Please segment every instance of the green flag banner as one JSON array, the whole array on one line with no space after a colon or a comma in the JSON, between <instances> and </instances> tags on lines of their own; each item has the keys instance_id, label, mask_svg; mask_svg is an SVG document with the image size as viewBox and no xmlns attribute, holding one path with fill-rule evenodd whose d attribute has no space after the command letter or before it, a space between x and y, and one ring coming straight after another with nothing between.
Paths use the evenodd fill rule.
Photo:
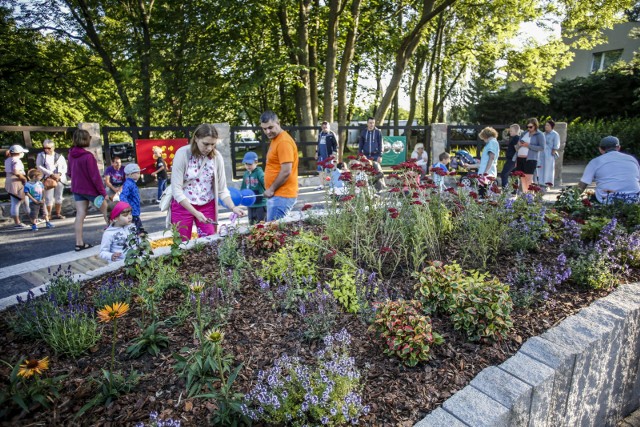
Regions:
<instances>
[{"instance_id":1,"label":"green flag banner","mask_svg":"<svg viewBox=\"0 0 640 427\"><path fill-rule=\"evenodd\" d=\"M383 153L381 165L384 166L391 166L396 165L405 161L407 149L406 145L406 136L383 136Z\"/></svg>"}]
</instances>

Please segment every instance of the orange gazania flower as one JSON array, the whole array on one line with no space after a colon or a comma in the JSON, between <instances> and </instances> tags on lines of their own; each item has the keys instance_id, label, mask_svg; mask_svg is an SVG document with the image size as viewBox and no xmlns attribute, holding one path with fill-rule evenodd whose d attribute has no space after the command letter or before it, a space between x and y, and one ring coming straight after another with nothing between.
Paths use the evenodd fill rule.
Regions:
<instances>
[{"instance_id":1,"label":"orange gazania flower","mask_svg":"<svg viewBox=\"0 0 640 427\"><path fill-rule=\"evenodd\" d=\"M129 309L129 304L122 302L116 302L112 305L106 305L103 309L98 311L99 321L107 323L118 318L123 317L127 313Z\"/></svg>"},{"instance_id":2,"label":"orange gazania flower","mask_svg":"<svg viewBox=\"0 0 640 427\"><path fill-rule=\"evenodd\" d=\"M49 361L48 356L43 359L39 360L34 358L28 358L21 364L19 369L18 376L25 378L29 378L35 374L40 374L44 371L48 369L49 365Z\"/></svg>"}]
</instances>

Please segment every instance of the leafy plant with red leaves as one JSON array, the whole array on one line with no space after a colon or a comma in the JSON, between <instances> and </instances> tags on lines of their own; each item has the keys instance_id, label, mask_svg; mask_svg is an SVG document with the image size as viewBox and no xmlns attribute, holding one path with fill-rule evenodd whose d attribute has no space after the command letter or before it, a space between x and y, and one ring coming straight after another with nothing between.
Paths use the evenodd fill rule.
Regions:
<instances>
[{"instance_id":1,"label":"leafy plant with red leaves","mask_svg":"<svg viewBox=\"0 0 640 427\"><path fill-rule=\"evenodd\" d=\"M286 233L283 232L277 222L271 222L264 224L259 224L252 228L249 235L246 238L247 247L258 253L271 253L283 246L286 240Z\"/></svg>"},{"instance_id":2,"label":"leafy plant with red leaves","mask_svg":"<svg viewBox=\"0 0 640 427\"><path fill-rule=\"evenodd\" d=\"M374 322L370 329L374 330L385 342L383 349L384 354L397 357L407 366L415 366L419 363L431 359L431 346L444 343L443 338L432 330L431 318L422 314L422 304L416 300L399 300L397 301L387 301L375 304L377 310Z\"/></svg>"}]
</instances>

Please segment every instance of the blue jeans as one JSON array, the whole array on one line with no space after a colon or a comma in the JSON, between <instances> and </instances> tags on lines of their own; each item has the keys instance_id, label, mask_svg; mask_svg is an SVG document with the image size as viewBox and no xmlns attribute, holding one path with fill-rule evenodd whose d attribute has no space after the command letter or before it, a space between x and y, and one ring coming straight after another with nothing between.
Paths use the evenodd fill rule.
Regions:
<instances>
[{"instance_id":1,"label":"blue jeans","mask_svg":"<svg viewBox=\"0 0 640 427\"><path fill-rule=\"evenodd\" d=\"M507 187L510 174L515 167L515 161L511 160L506 160L506 161L504 165L500 174L502 187L505 188Z\"/></svg>"},{"instance_id":2,"label":"blue jeans","mask_svg":"<svg viewBox=\"0 0 640 427\"><path fill-rule=\"evenodd\" d=\"M158 184L157 199L160 200L163 193L166 188L167 184L167 179L160 179L159 177L158 182Z\"/></svg>"},{"instance_id":3,"label":"blue jeans","mask_svg":"<svg viewBox=\"0 0 640 427\"><path fill-rule=\"evenodd\" d=\"M280 219L287 215L288 212L292 209L296 202L298 198L288 198L277 196L273 196L267 200L267 221L272 221Z\"/></svg>"}]
</instances>

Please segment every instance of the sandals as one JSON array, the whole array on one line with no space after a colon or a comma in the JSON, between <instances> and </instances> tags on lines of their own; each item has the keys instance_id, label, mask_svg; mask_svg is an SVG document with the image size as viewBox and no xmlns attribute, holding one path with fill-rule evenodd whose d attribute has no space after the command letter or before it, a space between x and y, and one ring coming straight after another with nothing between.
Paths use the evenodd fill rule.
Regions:
<instances>
[{"instance_id":1,"label":"sandals","mask_svg":"<svg viewBox=\"0 0 640 427\"><path fill-rule=\"evenodd\" d=\"M82 244L84 245L75 245L75 251L77 252L93 247L93 245L86 243Z\"/></svg>"}]
</instances>

